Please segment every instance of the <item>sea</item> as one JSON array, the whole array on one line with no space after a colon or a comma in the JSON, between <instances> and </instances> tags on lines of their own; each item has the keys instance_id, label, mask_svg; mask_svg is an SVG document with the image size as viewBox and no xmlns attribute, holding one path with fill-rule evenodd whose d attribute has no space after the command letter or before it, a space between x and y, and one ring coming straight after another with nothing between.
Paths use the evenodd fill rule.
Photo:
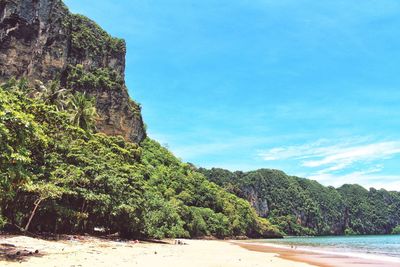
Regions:
<instances>
[{"instance_id":1,"label":"sea","mask_svg":"<svg viewBox=\"0 0 400 267\"><path fill-rule=\"evenodd\" d=\"M287 237L279 239L253 240L250 242L263 243L269 246L273 246L283 248L288 248L299 249L304 251L320 253L333 255L354 257L373 260L378 260L392 262L398 262L400 267L400 235L369 235L367 236L336 236L314 237Z\"/></svg>"}]
</instances>

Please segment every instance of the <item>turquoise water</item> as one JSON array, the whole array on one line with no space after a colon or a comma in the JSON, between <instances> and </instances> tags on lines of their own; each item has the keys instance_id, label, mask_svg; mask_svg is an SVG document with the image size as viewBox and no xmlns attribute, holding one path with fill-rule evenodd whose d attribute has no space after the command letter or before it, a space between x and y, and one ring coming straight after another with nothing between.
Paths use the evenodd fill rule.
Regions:
<instances>
[{"instance_id":1,"label":"turquoise water","mask_svg":"<svg viewBox=\"0 0 400 267\"><path fill-rule=\"evenodd\" d=\"M311 251L342 255L355 256L365 258L387 259L393 261L400 261L400 235L384 235L374 236L345 236L323 237L287 237L283 239L273 239L253 241L251 242L266 243L278 246L292 247L297 249L301 249Z\"/></svg>"}]
</instances>

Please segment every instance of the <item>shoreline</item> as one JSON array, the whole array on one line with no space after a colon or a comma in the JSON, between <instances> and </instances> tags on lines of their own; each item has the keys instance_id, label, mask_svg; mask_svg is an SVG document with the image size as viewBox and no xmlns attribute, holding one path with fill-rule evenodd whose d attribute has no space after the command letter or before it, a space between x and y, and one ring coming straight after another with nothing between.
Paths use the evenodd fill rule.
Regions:
<instances>
[{"instance_id":1,"label":"shoreline","mask_svg":"<svg viewBox=\"0 0 400 267\"><path fill-rule=\"evenodd\" d=\"M319 251L314 251L301 248L297 249L268 243L251 243L243 241L230 241L230 242L248 250L266 253L272 253L277 254L280 258L293 261L305 263L316 266L323 267L364 267L368 266L395 267L399 267L399 262L392 262L374 259L368 259L360 257L347 255L342 255L338 253L334 253Z\"/></svg>"},{"instance_id":2,"label":"shoreline","mask_svg":"<svg viewBox=\"0 0 400 267\"><path fill-rule=\"evenodd\" d=\"M67 236L62 240L53 241L17 235L0 235L0 265L9 267L24 266L36 267L47 266L69 267L73 265L82 267L129 266L204 267L240 267L244 266L295 267L308 267L312 266L327 267L366 267L377 266L388 267L399 266L399 263L381 261L334 254L329 251L320 253L301 248L297 249L265 243L252 243L247 240L213 240L173 239L165 240L155 243L129 240L125 241L113 240L90 236ZM39 253L29 253L37 250ZM15 255L19 250L20 256ZM177 244L176 240L183 241ZM7 253L12 257L7 257Z\"/></svg>"},{"instance_id":3,"label":"shoreline","mask_svg":"<svg viewBox=\"0 0 400 267\"><path fill-rule=\"evenodd\" d=\"M33 267L51 266L64 267L78 266L85 267L126 267L131 266L196 267L293 267L309 267L313 265L280 258L277 254L250 251L228 241L216 240L196 240L180 239L187 245L176 245L174 240L164 240L166 243L148 243L144 242L107 240L89 236L69 236L70 238L57 241L51 241L23 236L0 236L0 265L6 267L28 266ZM11 254L16 256L16 252L21 251L20 257L14 258L7 258L4 253L5 249L13 248ZM29 252L38 250L37 254L29 255Z\"/></svg>"}]
</instances>

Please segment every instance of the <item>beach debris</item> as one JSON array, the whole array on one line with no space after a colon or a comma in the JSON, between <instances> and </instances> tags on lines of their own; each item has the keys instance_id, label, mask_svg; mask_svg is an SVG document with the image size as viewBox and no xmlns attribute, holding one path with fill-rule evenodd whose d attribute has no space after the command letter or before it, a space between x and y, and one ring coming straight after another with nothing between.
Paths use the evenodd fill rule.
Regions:
<instances>
[{"instance_id":1,"label":"beach debris","mask_svg":"<svg viewBox=\"0 0 400 267\"><path fill-rule=\"evenodd\" d=\"M0 244L0 246L9 247L17 247L13 244L5 243L1 243L3 244Z\"/></svg>"},{"instance_id":2,"label":"beach debris","mask_svg":"<svg viewBox=\"0 0 400 267\"><path fill-rule=\"evenodd\" d=\"M105 233L106 231L107 230L103 227L94 227L93 231L94 229L94 232L102 233Z\"/></svg>"},{"instance_id":3,"label":"beach debris","mask_svg":"<svg viewBox=\"0 0 400 267\"><path fill-rule=\"evenodd\" d=\"M18 260L24 257L33 256L34 254L38 254L39 252L38 250L32 251L30 251L26 249L21 250L17 250L13 249L15 250L10 250L0 253L0 255L3 254L6 258L16 260Z\"/></svg>"},{"instance_id":4,"label":"beach debris","mask_svg":"<svg viewBox=\"0 0 400 267\"><path fill-rule=\"evenodd\" d=\"M183 240L176 239L175 241L174 239L174 244L177 245L186 245L188 244L182 241Z\"/></svg>"}]
</instances>

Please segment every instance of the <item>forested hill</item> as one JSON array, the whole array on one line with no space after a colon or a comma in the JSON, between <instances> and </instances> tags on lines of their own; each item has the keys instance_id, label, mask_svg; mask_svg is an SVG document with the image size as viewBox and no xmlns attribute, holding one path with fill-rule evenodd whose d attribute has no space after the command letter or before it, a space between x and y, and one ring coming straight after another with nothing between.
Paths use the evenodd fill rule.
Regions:
<instances>
[{"instance_id":1,"label":"forested hill","mask_svg":"<svg viewBox=\"0 0 400 267\"><path fill-rule=\"evenodd\" d=\"M394 228L400 225L400 193L373 189L367 190L361 186L347 184L337 188L324 186L315 181L286 175L283 171L264 169L247 172L231 172L227 170L215 168L210 170L198 169L211 181L220 185L228 191L249 201L261 216L267 218L287 234L292 235L371 234L385 234L392 233Z\"/></svg>"},{"instance_id":2,"label":"forested hill","mask_svg":"<svg viewBox=\"0 0 400 267\"><path fill-rule=\"evenodd\" d=\"M40 89L30 88L25 80L16 81L12 79L0 87L0 229L34 232L69 233L94 233L95 228L103 229L105 233L118 233L123 237L147 238L215 236L219 238L237 236L263 237L280 236L279 231L267 221L257 216L255 211L248 202L227 192L217 185L209 181L189 164L182 163L158 143L147 138L140 145L126 141L121 137L111 137L95 131L93 117L95 113L94 100L81 93L74 93L59 88L56 84L40 85Z\"/></svg>"},{"instance_id":3,"label":"forested hill","mask_svg":"<svg viewBox=\"0 0 400 267\"><path fill-rule=\"evenodd\" d=\"M94 233L95 229L101 229L104 235L118 233L123 237L146 238L215 236L220 238L236 236L265 237L280 236L280 232L265 219L259 217L248 202L229 193L207 179L190 165L181 162L156 142L146 137L140 106L129 97L125 82L125 41L112 37L94 22L84 16L71 14L61 0L0 0L0 230L27 232L76 233Z\"/></svg>"}]
</instances>

